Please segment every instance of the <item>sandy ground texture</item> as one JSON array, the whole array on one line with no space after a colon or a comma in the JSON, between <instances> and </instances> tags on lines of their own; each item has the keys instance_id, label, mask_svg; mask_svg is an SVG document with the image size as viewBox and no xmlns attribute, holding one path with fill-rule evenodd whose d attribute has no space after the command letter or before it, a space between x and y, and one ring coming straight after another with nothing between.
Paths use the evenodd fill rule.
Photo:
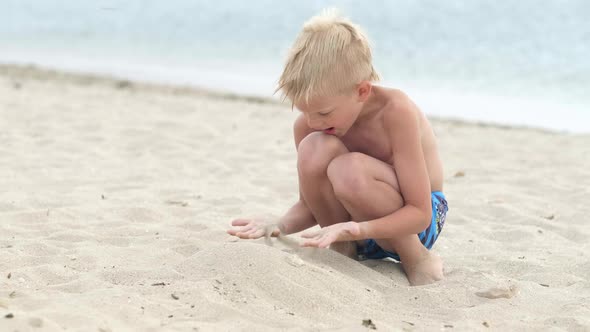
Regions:
<instances>
[{"instance_id":1,"label":"sandy ground texture","mask_svg":"<svg viewBox=\"0 0 590 332\"><path fill-rule=\"evenodd\" d=\"M224 233L233 218L251 215L280 215L298 198L291 124L296 115L287 105L257 99L41 70L29 67L0 66L0 331L268 331L274 330L297 331L433 331L514 330L590 331L590 207L590 136L464 123L447 120L433 120L446 168L445 189L451 207L445 228L433 250L445 260L446 279L433 285L410 287L398 264L385 261L356 262L327 250L298 248L296 234L283 241L237 240Z\"/></svg>"}]
</instances>

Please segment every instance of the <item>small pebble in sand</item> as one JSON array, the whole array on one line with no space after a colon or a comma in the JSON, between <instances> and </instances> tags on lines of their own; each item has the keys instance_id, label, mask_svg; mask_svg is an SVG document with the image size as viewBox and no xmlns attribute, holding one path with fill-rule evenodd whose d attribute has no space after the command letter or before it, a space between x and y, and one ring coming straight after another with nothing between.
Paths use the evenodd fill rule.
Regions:
<instances>
[{"instance_id":1,"label":"small pebble in sand","mask_svg":"<svg viewBox=\"0 0 590 332\"><path fill-rule=\"evenodd\" d=\"M286 259L287 263L295 267L299 267L304 265L305 264L304 262L299 256L295 255L288 255Z\"/></svg>"},{"instance_id":2,"label":"small pebble in sand","mask_svg":"<svg viewBox=\"0 0 590 332\"><path fill-rule=\"evenodd\" d=\"M511 286L508 288L491 288L485 291L477 292L475 294L480 297L491 299L506 298L511 298L516 295L518 290L517 290L516 286Z\"/></svg>"},{"instance_id":3,"label":"small pebble in sand","mask_svg":"<svg viewBox=\"0 0 590 332\"><path fill-rule=\"evenodd\" d=\"M179 298L176 294L172 293L171 296L174 300L179 300Z\"/></svg>"},{"instance_id":4,"label":"small pebble in sand","mask_svg":"<svg viewBox=\"0 0 590 332\"><path fill-rule=\"evenodd\" d=\"M459 171L455 173L454 177L463 177L465 176L465 172L463 171Z\"/></svg>"},{"instance_id":5,"label":"small pebble in sand","mask_svg":"<svg viewBox=\"0 0 590 332\"><path fill-rule=\"evenodd\" d=\"M9 313L5 315L5 318L10 319L14 317L15 316L11 313Z\"/></svg>"},{"instance_id":6,"label":"small pebble in sand","mask_svg":"<svg viewBox=\"0 0 590 332\"><path fill-rule=\"evenodd\" d=\"M8 279L12 278L11 277L11 273L9 272L7 276Z\"/></svg>"},{"instance_id":7,"label":"small pebble in sand","mask_svg":"<svg viewBox=\"0 0 590 332\"><path fill-rule=\"evenodd\" d=\"M488 322L484 321L482 324L483 326L488 327L490 326Z\"/></svg>"},{"instance_id":8,"label":"small pebble in sand","mask_svg":"<svg viewBox=\"0 0 590 332\"><path fill-rule=\"evenodd\" d=\"M164 202L166 203L166 204L179 206L184 207L188 206L188 203L183 201L180 201L168 200Z\"/></svg>"},{"instance_id":9,"label":"small pebble in sand","mask_svg":"<svg viewBox=\"0 0 590 332\"><path fill-rule=\"evenodd\" d=\"M377 329L375 325L372 321L371 319L365 319L362 321L362 325L370 329L376 330Z\"/></svg>"}]
</instances>

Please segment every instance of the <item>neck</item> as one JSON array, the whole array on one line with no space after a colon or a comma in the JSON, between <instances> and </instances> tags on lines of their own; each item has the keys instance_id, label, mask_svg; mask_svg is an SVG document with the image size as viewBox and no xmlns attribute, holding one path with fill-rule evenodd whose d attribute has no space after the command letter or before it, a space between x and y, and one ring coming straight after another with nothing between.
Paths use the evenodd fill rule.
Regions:
<instances>
[{"instance_id":1,"label":"neck","mask_svg":"<svg viewBox=\"0 0 590 332\"><path fill-rule=\"evenodd\" d=\"M358 116L357 121L362 121L370 118L383 108L385 104L385 100L382 98L379 87L373 86L369 96L365 102Z\"/></svg>"}]
</instances>

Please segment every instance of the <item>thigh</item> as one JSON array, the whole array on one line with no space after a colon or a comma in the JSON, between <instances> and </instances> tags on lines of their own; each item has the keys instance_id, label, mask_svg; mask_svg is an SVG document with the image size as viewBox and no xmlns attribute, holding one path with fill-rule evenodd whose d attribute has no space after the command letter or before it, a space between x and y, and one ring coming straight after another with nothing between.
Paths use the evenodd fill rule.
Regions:
<instances>
[{"instance_id":1,"label":"thigh","mask_svg":"<svg viewBox=\"0 0 590 332\"><path fill-rule=\"evenodd\" d=\"M361 220L375 219L392 213L403 206L403 199L399 191L399 186L394 168L389 164L373 157L357 152L351 152L336 157L330 164L328 168L328 175L338 197L343 199L352 216Z\"/></svg>"},{"instance_id":2,"label":"thigh","mask_svg":"<svg viewBox=\"0 0 590 332\"><path fill-rule=\"evenodd\" d=\"M364 165L365 170L368 174L372 175L375 180L380 181L388 185L392 188L399 194L400 190L399 185L394 167L390 164L365 154L359 153L353 153L353 155L357 155L358 157Z\"/></svg>"}]
</instances>

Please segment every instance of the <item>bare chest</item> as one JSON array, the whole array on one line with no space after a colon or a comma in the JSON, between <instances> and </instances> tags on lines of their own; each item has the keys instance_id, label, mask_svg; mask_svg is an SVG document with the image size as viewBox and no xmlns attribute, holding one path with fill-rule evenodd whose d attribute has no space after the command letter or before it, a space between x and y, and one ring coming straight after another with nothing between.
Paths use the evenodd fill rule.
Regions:
<instances>
[{"instance_id":1,"label":"bare chest","mask_svg":"<svg viewBox=\"0 0 590 332\"><path fill-rule=\"evenodd\" d=\"M390 164L393 162L392 157L391 143L383 127L378 125L371 126L368 126L349 131L341 140L350 152L359 152L373 157Z\"/></svg>"}]
</instances>

